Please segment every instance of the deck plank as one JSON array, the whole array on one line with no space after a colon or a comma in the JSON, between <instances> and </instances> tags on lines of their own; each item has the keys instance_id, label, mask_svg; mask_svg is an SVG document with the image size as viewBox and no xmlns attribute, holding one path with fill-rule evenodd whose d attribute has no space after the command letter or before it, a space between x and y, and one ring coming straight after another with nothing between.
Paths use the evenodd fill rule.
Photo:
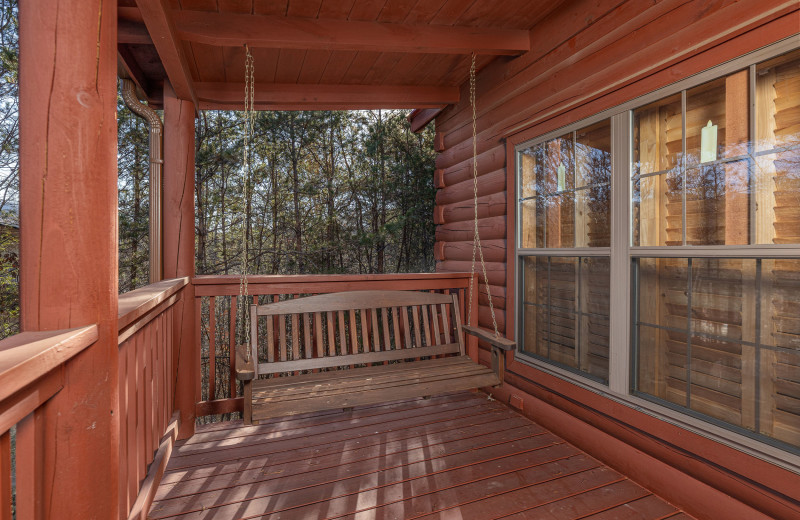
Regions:
<instances>
[{"instance_id":1,"label":"deck plank","mask_svg":"<svg viewBox=\"0 0 800 520\"><path fill-rule=\"evenodd\" d=\"M366 406L343 412L324 412L271 420L266 424L247 428L241 424L199 426L194 437L177 445L149 513L150 519L273 518L462 518L625 519L692 518L516 412L478 393L465 392L426 399L413 399L382 405Z\"/></svg>"}]
</instances>

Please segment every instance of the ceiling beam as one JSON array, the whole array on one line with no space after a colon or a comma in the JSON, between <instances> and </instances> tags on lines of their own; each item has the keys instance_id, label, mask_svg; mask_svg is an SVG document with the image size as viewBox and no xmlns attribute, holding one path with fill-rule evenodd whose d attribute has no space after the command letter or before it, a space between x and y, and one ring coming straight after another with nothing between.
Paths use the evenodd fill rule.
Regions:
<instances>
[{"instance_id":1,"label":"ceiling beam","mask_svg":"<svg viewBox=\"0 0 800 520\"><path fill-rule=\"evenodd\" d=\"M523 30L513 30L486 28L401 24L359 21L308 19L275 16L191 11L173 11L172 16L181 39L216 46L238 47L246 44L251 47L294 49L307 49L453 54L519 55L530 50L530 32Z\"/></svg>"},{"instance_id":2,"label":"ceiling beam","mask_svg":"<svg viewBox=\"0 0 800 520\"><path fill-rule=\"evenodd\" d=\"M127 45L120 44L117 46L118 54L118 77L126 79L131 79L139 88L145 96L149 104L159 104L163 103L160 97L156 97L152 86L139 66L136 59L131 53Z\"/></svg>"},{"instance_id":3,"label":"ceiling beam","mask_svg":"<svg viewBox=\"0 0 800 520\"><path fill-rule=\"evenodd\" d=\"M420 109L418 108L409 114L407 118L410 124L412 132L416 133L421 131L442 112L443 108L436 108Z\"/></svg>"},{"instance_id":4,"label":"ceiling beam","mask_svg":"<svg viewBox=\"0 0 800 520\"><path fill-rule=\"evenodd\" d=\"M144 22L155 46L169 80L178 98L191 101L198 106L191 75L181 43L178 37L171 17L171 13L166 7L163 0L137 0L137 4Z\"/></svg>"},{"instance_id":5,"label":"ceiling beam","mask_svg":"<svg viewBox=\"0 0 800 520\"><path fill-rule=\"evenodd\" d=\"M152 45L153 43L145 25L129 21L122 19L118 19L118 25L117 40L119 44L137 44Z\"/></svg>"},{"instance_id":6,"label":"ceiling beam","mask_svg":"<svg viewBox=\"0 0 800 520\"><path fill-rule=\"evenodd\" d=\"M456 87L437 86L341 85L297 84L256 84L254 98L255 108L261 110L337 110L391 108L439 108L446 105L458 103L460 90ZM201 109L243 110L244 83L218 83L208 82L195 85Z\"/></svg>"}]
</instances>

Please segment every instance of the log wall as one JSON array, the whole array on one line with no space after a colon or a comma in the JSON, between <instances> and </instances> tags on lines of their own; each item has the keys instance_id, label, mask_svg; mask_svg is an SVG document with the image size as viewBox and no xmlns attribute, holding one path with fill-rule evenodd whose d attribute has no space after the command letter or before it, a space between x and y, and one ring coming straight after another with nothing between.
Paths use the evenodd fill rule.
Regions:
<instances>
[{"instance_id":1,"label":"log wall","mask_svg":"<svg viewBox=\"0 0 800 520\"><path fill-rule=\"evenodd\" d=\"M481 238L485 243L489 281L499 328L514 337L514 258L515 208L513 146L625 102L782 39L795 37L800 47L800 4L795 1L740 1L664 0L657 2L606 0L574 0L549 15L531 33L531 51L519 57L497 59L477 74L478 219ZM778 519L800 513L800 487L797 475L715 443L712 449L684 430L629 409L618 418L619 404L595 395L590 406L577 405L587 392L573 385L548 376L528 365L510 360L506 380L515 386L502 398L511 400L540 398L617 438L625 431L629 442L636 439L636 448L735 498ZM469 105L469 84L461 85L461 101L440 113L435 121L440 152L437 158L435 180L438 189L435 210L437 271L470 270L472 230L472 111ZM479 326L493 328L484 286L481 279ZM481 360L488 361L487 351L481 351Z\"/></svg>"}]
</instances>

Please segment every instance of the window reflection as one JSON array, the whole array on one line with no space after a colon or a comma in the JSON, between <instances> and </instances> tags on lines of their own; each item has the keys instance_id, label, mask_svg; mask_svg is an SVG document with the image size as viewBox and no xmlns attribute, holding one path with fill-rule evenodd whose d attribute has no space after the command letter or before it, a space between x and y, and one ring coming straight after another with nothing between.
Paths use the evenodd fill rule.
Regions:
<instances>
[{"instance_id":1,"label":"window reflection","mask_svg":"<svg viewBox=\"0 0 800 520\"><path fill-rule=\"evenodd\" d=\"M605 120L596 124L528 148L520 152L521 204L521 244L523 248L608 247L610 243L610 181L611 171L610 120Z\"/></svg>"}]
</instances>

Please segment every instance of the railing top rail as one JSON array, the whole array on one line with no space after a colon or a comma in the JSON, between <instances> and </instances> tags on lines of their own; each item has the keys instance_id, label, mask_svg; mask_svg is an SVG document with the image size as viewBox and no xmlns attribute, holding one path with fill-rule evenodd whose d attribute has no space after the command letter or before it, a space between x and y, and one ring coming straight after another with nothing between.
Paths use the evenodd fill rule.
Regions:
<instances>
[{"instance_id":1,"label":"railing top rail","mask_svg":"<svg viewBox=\"0 0 800 520\"><path fill-rule=\"evenodd\" d=\"M412 291L373 291L352 291L344 293L330 293L256 306L256 315L261 316L269 316L285 314L300 314L312 312L340 311L364 308L375 309L394 307L409 307L436 304L450 304L454 302L452 296L443 294Z\"/></svg>"},{"instance_id":2,"label":"railing top rail","mask_svg":"<svg viewBox=\"0 0 800 520\"><path fill-rule=\"evenodd\" d=\"M295 284L326 282L380 281L411 280L440 279L459 279L469 277L470 273L450 272L435 272L433 273L396 273L384 274L304 275L251 275L247 277L249 283L257 284L262 283L297 283ZM238 284L240 279L239 275L199 275L192 278L193 285L227 285L233 283Z\"/></svg>"},{"instance_id":3,"label":"railing top rail","mask_svg":"<svg viewBox=\"0 0 800 520\"><path fill-rule=\"evenodd\" d=\"M118 313L118 326L119 330L124 329L168 299L171 296L189 283L189 277L178 278L160 281L126 293L119 296Z\"/></svg>"},{"instance_id":4,"label":"railing top rail","mask_svg":"<svg viewBox=\"0 0 800 520\"><path fill-rule=\"evenodd\" d=\"M23 332L0 341L0 402L66 362L96 341L98 337L97 325L92 325L67 330L34 332Z\"/></svg>"}]
</instances>

